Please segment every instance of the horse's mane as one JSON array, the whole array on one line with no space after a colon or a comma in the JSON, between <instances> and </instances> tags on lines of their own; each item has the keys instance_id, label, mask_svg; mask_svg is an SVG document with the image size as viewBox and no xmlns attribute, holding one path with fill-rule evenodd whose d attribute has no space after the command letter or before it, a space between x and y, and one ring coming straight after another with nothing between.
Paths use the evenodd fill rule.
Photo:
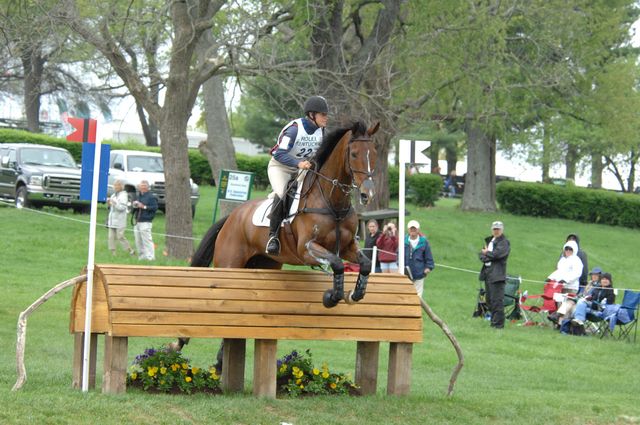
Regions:
<instances>
[{"instance_id":1,"label":"horse's mane","mask_svg":"<svg viewBox=\"0 0 640 425\"><path fill-rule=\"evenodd\" d=\"M348 131L352 131L352 136L355 137L361 136L366 134L367 128L363 121L353 121L349 126L335 129L323 137L323 141L316 152L314 158L318 171L328 159L331 154L338 143Z\"/></svg>"}]
</instances>

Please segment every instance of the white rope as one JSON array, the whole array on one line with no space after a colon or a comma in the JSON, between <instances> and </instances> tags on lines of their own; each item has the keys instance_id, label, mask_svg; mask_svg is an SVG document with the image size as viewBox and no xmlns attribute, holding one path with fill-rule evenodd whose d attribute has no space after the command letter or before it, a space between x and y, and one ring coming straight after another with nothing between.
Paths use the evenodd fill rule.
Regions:
<instances>
[{"instance_id":1,"label":"white rope","mask_svg":"<svg viewBox=\"0 0 640 425\"><path fill-rule=\"evenodd\" d=\"M47 212L45 211L29 208L23 207L22 210L43 215L65 220L71 221L77 223L89 225L91 223L88 221ZM165 233L152 232L153 235L160 236L176 238L181 239L185 239L197 241L201 240L201 238L190 237L174 235L170 235ZM15 206L12 202L4 200L0 200L0 204L15 208ZM105 224L101 224L97 223L97 226L105 228L109 227ZM126 228L125 230L128 232L134 233L133 229Z\"/></svg>"}]
</instances>

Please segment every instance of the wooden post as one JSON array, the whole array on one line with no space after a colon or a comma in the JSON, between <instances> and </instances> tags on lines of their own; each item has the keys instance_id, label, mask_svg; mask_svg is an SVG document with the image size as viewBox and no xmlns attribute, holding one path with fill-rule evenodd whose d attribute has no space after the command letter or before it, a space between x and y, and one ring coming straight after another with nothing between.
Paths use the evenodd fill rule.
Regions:
<instances>
[{"instance_id":1,"label":"wooden post","mask_svg":"<svg viewBox=\"0 0 640 425\"><path fill-rule=\"evenodd\" d=\"M76 389L80 389L82 386L83 360L84 350L84 332L74 333L73 373L72 380L72 388ZM95 389L96 379L97 347L97 334L92 333L90 339L89 377L89 389Z\"/></svg>"},{"instance_id":2,"label":"wooden post","mask_svg":"<svg viewBox=\"0 0 640 425\"><path fill-rule=\"evenodd\" d=\"M222 387L224 391L240 392L244 391L245 364L246 350L246 339L229 339L225 338L224 341L222 370Z\"/></svg>"},{"instance_id":3,"label":"wooden post","mask_svg":"<svg viewBox=\"0 0 640 425\"><path fill-rule=\"evenodd\" d=\"M128 337L116 337L105 335L105 342L104 369L102 393L109 393L114 394L121 393L126 391L126 379L128 340Z\"/></svg>"},{"instance_id":4,"label":"wooden post","mask_svg":"<svg viewBox=\"0 0 640 425\"><path fill-rule=\"evenodd\" d=\"M398 343L390 342L388 372L387 395L405 395L409 394L412 365L412 350L413 344L409 343Z\"/></svg>"},{"instance_id":5,"label":"wooden post","mask_svg":"<svg viewBox=\"0 0 640 425\"><path fill-rule=\"evenodd\" d=\"M368 395L375 394L377 389L377 379L380 342L372 342L358 341L357 346L355 376L355 383L359 385L363 395Z\"/></svg>"},{"instance_id":6,"label":"wooden post","mask_svg":"<svg viewBox=\"0 0 640 425\"><path fill-rule=\"evenodd\" d=\"M276 394L277 360L276 356L277 348L277 340L255 339L254 360L253 387L253 394L260 397L275 398Z\"/></svg>"}]
</instances>

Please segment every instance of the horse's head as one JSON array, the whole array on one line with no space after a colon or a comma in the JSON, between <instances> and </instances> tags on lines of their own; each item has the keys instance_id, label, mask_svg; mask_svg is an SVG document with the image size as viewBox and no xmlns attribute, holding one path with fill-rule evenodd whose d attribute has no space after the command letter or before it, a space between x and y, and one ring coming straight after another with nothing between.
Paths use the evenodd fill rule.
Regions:
<instances>
[{"instance_id":1,"label":"horse's head","mask_svg":"<svg viewBox=\"0 0 640 425\"><path fill-rule=\"evenodd\" d=\"M357 124L354 128L349 144L347 161L353 180L353 184L358 188L359 194L359 200L362 205L366 205L372 200L375 193L375 186L373 176L377 159L377 151L372 138L379 128L379 121L365 131L359 130Z\"/></svg>"}]
</instances>

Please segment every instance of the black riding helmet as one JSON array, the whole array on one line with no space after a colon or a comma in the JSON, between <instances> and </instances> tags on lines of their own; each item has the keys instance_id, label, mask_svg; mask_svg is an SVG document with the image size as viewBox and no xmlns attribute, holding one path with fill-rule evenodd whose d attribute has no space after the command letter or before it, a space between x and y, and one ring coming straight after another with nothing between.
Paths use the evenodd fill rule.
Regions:
<instances>
[{"instance_id":1,"label":"black riding helmet","mask_svg":"<svg viewBox=\"0 0 640 425\"><path fill-rule=\"evenodd\" d=\"M325 98L320 96L312 96L308 99L307 99L304 105L304 113L305 115L311 112L328 113L328 106L327 102Z\"/></svg>"}]
</instances>

